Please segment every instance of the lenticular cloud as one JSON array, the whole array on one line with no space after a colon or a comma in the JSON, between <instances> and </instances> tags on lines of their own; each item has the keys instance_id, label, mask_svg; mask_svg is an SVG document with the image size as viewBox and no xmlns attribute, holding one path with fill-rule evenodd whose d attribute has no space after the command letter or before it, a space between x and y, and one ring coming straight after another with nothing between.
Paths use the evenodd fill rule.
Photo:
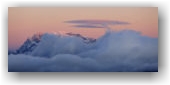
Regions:
<instances>
[{"instance_id":1,"label":"lenticular cloud","mask_svg":"<svg viewBox=\"0 0 170 85\"><path fill-rule=\"evenodd\" d=\"M130 30L124 30L116 32L112 31L108 31L94 42L90 43L85 43L83 39L73 36L64 36L52 34L44 34L41 38L41 40L33 51L28 54L10 54L8 58L8 68L10 72L44 72L99 72L157 72L158 70L158 39L156 38L152 38L145 36L143 36L138 32Z\"/></svg>"},{"instance_id":2,"label":"lenticular cloud","mask_svg":"<svg viewBox=\"0 0 170 85\"><path fill-rule=\"evenodd\" d=\"M73 27L82 28L105 28L106 29L108 28L111 29L107 26L110 25L127 25L131 23L121 21L113 20L72 20L70 21L65 21L65 23L78 24L73 26Z\"/></svg>"}]
</instances>

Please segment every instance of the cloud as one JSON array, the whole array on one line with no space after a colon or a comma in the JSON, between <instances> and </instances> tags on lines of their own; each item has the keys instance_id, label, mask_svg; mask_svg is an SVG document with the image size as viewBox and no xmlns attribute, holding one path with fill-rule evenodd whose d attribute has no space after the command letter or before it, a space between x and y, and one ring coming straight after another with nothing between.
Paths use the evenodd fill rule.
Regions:
<instances>
[{"instance_id":1,"label":"cloud","mask_svg":"<svg viewBox=\"0 0 170 85\"><path fill-rule=\"evenodd\" d=\"M120 21L106 20L73 20L69 21L65 21L65 23L69 23L82 24L109 24L113 25L120 24L130 24L127 22Z\"/></svg>"},{"instance_id":2,"label":"cloud","mask_svg":"<svg viewBox=\"0 0 170 85\"><path fill-rule=\"evenodd\" d=\"M62 72L69 71L97 71L97 65L96 61L93 60L89 58L83 59L82 58L75 55L67 54L58 55L54 56L51 58L44 58L36 56L24 55L25 54L20 54L18 55L9 55L9 57L8 61L9 59L8 63L9 61L8 67L9 69L7 70L14 72L42 72L53 71L57 72L58 71Z\"/></svg>"},{"instance_id":3,"label":"cloud","mask_svg":"<svg viewBox=\"0 0 170 85\"><path fill-rule=\"evenodd\" d=\"M143 36L138 32L130 30L124 30L116 32L112 31L108 31L102 36L96 40L96 42L90 44L86 44L79 38L71 36L62 36L51 34L46 34L42 36L42 40L41 41L36 48L32 53L27 55L23 54L13 55L9 55L8 60L8 71L21 72L47 71L50 72L77 72L81 71L86 72L122 72L120 71L127 72L153 72L158 71L158 39L156 38L152 38L145 36Z\"/></svg>"},{"instance_id":4,"label":"cloud","mask_svg":"<svg viewBox=\"0 0 170 85\"><path fill-rule=\"evenodd\" d=\"M91 25L76 25L72 27L84 28L105 28L103 26Z\"/></svg>"},{"instance_id":5,"label":"cloud","mask_svg":"<svg viewBox=\"0 0 170 85\"><path fill-rule=\"evenodd\" d=\"M106 26L111 25L126 25L131 23L120 21L118 21L114 20L116 21L112 20L72 20L70 21L65 21L65 23L79 24L74 26L74 27L78 27L83 28L81 27L86 28L106 28Z\"/></svg>"}]
</instances>

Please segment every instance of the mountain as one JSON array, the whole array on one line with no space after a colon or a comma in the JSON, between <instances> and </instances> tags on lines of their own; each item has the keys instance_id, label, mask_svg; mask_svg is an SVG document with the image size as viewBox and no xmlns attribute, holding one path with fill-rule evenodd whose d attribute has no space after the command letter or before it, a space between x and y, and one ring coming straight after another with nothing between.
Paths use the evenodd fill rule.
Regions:
<instances>
[{"instance_id":1,"label":"mountain","mask_svg":"<svg viewBox=\"0 0 170 85\"><path fill-rule=\"evenodd\" d=\"M33 51L36 47L40 41L43 34L39 33L36 33L38 34L34 34L31 38L29 38L25 41L23 45L21 45L21 47L16 51L18 55L19 54L23 54L21 53L27 54Z\"/></svg>"},{"instance_id":2,"label":"mountain","mask_svg":"<svg viewBox=\"0 0 170 85\"><path fill-rule=\"evenodd\" d=\"M32 52L38 45L41 41L41 39L44 34L40 33L38 33L34 34L31 38L29 38L22 44L20 48L15 51L8 51L8 55L11 54L28 54ZM63 36L64 35L68 36L77 37L81 39L84 43L89 44L87 43L92 43L96 41L96 39L91 38L82 36L81 34L67 33L63 34L56 34L59 36Z\"/></svg>"},{"instance_id":3,"label":"mountain","mask_svg":"<svg viewBox=\"0 0 170 85\"><path fill-rule=\"evenodd\" d=\"M68 35L78 37L83 39L85 43L92 43L96 41L96 39L87 37L85 37L79 34L69 33L65 33Z\"/></svg>"}]
</instances>

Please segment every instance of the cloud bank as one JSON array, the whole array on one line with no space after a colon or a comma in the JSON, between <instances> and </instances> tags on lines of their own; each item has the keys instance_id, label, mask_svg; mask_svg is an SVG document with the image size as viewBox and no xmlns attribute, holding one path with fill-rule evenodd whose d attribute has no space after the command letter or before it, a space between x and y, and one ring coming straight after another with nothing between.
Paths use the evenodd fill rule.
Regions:
<instances>
[{"instance_id":1,"label":"cloud bank","mask_svg":"<svg viewBox=\"0 0 170 85\"><path fill-rule=\"evenodd\" d=\"M130 30L125 30L116 32L112 31L108 31L102 36L96 40L96 42L91 43L87 44L83 42L80 38L71 36L62 36L51 34L44 34L41 39L41 41L33 52L27 55L23 54L19 54L15 55L12 54L8 56L8 71L13 72L68 72L157 72L158 70L158 39L156 38L152 38L145 36L143 36L138 32Z\"/></svg>"}]
</instances>

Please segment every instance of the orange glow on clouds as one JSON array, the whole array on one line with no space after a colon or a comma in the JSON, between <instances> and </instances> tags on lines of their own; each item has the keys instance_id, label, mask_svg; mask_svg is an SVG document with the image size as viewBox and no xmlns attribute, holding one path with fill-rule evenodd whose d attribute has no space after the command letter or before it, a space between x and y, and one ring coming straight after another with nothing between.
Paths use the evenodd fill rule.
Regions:
<instances>
[{"instance_id":1,"label":"orange glow on clouds","mask_svg":"<svg viewBox=\"0 0 170 85\"><path fill-rule=\"evenodd\" d=\"M9 49L15 49L21 45L26 39L26 38L30 37L35 33L40 32L44 33L45 32L54 32L63 31L68 32L79 33L85 36L96 38L104 34L104 29L99 29L95 28L91 29L83 28L76 28L71 26L73 25L66 23L65 24L64 21L75 20L113 20L123 21L131 23L132 24L126 25L109 26L114 30L130 29L134 30L139 31L144 35L152 37L158 37L158 9L157 7L133 8L128 8L108 7L92 7L94 8L86 7L85 8L79 7L75 8L65 7L59 8L61 7L47 8L37 8L29 7L31 8L17 7L9 7L8 10L8 41Z\"/></svg>"}]
</instances>

